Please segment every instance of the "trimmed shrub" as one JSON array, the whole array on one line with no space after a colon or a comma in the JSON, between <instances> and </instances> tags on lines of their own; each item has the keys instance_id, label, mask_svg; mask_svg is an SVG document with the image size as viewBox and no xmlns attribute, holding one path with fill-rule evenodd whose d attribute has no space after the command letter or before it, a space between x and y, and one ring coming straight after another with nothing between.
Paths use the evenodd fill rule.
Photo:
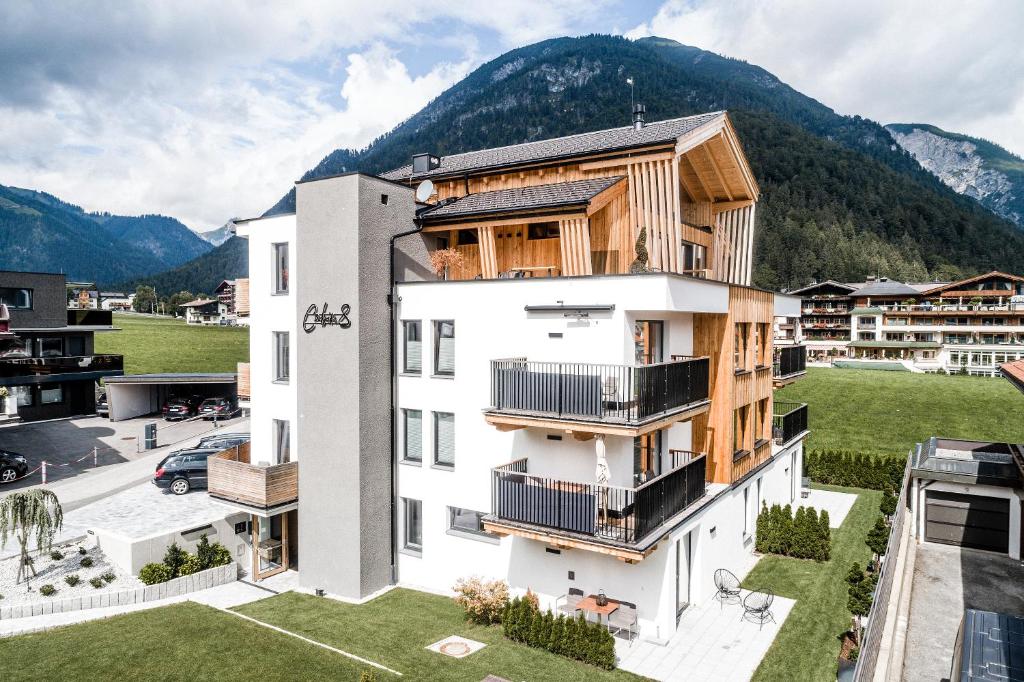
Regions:
<instances>
[{"instance_id":1,"label":"trimmed shrub","mask_svg":"<svg viewBox=\"0 0 1024 682\"><path fill-rule=\"evenodd\" d=\"M874 525L869 531L865 542L867 545L876 556L881 556L886 552L890 530L883 516L879 516Z\"/></svg>"},{"instance_id":2,"label":"trimmed shrub","mask_svg":"<svg viewBox=\"0 0 1024 682\"><path fill-rule=\"evenodd\" d=\"M562 614L554 615L550 610L542 613L534 607L533 603L526 597L518 597L509 602L504 612L502 623L505 636L511 640L610 670L615 666L614 638L602 624L586 622L583 617L569 618Z\"/></svg>"},{"instance_id":3,"label":"trimmed shrub","mask_svg":"<svg viewBox=\"0 0 1024 682\"><path fill-rule=\"evenodd\" d=\"M149 585L165 582L173 578L174 576L166 564L153 562L145 565L141 568L138 577L144 584Z\"/></svg>"},{"instance_id":4,"label":"trimmed shrub","mask_svg":"<svg viewBox=\"0 0 1024 682\"><path fill-rule=\"evenodd\" d=\"M179 569L178 576L190 575L203 570L198 555L186 554L185 558Z\"/></svg>"},{"instance_id":5,"label":"trimmed shrub","mask_svg":"<svg viewBox=\"0 0 1024 682\"><path fill-rule=\"evenodd\" d=\"M880 510L883 515L887 517L892 517L896 512L898 504L898 498L889 491L884 492L880 505Z\"/></svg>"},{"instance_id":6,"label":"trimmed shrub","mask_svg":"<svg viewBox=\"0 0 1024 682\"><path fill-rule=\"evenodd\" d=\"M226 547L219 543L214 543L211 545L212 555L211 563L209 567L214 567L232 564L232 557L230 552Z\"/></svg>"},{"instance_id":7,"label":"trimmed shrub","mask_svg":"<svg viewBox=\"0 0 1024 682\"><path fill-rule=\"evenodd\" d=\"M85 568L89 568L93 566L94 562L91 557L85 556L79 562L81 567Z\"/></svg>"},{"instance_id":8,"label":"trimmed shrub","mask_svg":"<svg viewBox=\"0 0 1024 682\"><path fill-rule=\"evenodd\" d=\"M64 554L58 550L54 550L50 552L50 558L55 561L58 561L64 558Z\"/></svg>"},{"instance_id":9,"label":"trimmed shrub","mask_svg":"<svg viewBox=\"0 0 1024 682\"><path fill-rule=\"evenodd\" d=\"M83 547L79 546L77 551L80 555L84 555L87 554L87 550Z\"/></svg>"},{"instance_id":10,"label":"trimmed shrub","mask_svg":"<svg viewBox=\"0 0 1024 682\"><path fill-rule=\"evenodd\" d=\"M116 580L116 574L111 571L107 571L102 574L98 577L107 583L110 583Z\"/></svg>"},{"instance_id":11,"label":"trimmed shrub","mask_svg":"<svg viewBox=\"0 0 1024 682\"><path fill-rule=\"evenodd\" d=\"M467 579L459 579L454 588L456 593L455 602L464 609L468 620L476 623L488 625L501 622L503 613L509 604L509 592L507 583L501 580L485 581L475 576Z\"/></svg>"},{"instance_id":12,"label":"trimmed shrub","mask_svg":"<svg viewBox=\"0 0 1024 682\"><path fill-rule=\"evenodd\" d=\"M66 576L65 576L64 580L69 586L73 587L80 583L81 581L80 577L76 574L71 574Z\"/></svg>"},{"instance_id":13,"label":"trimmed shrub","mask_svg":"<svg viewBox=\"0 0 1024 682\"><path fill-rule=\"evenodd\" d=\"M799 507L794 515L790 506L781 507L774 504L770 509L765 505L758 517L756 533L756 549L760 552L823 561L830 559L831 535L828 513L824 511L819 519L815 509L810 507Z\"/></svg>"},{"instance_id":14,"label":"trimmed shrub","mask_svg":"<svg viewBox=\"0 0 1024 682\"><path fill-rule=\"evenodd\" d=\"M905 459L894 457L876 457L845 451L825 450L807 452L804 461L805 474L815 482L826 484L850 487L855 487L895 492L901 488L905 469Z\"/></svg>"},{"instance_id":15,"label":"trimmed shrub","mask_svg":"<svg viewBox=\"0 0 1024 682\"><path fill-rule=\"evenodd\" d=\"M51 584L46 584L39 587L39 592L41 595L49 597L57 593L57 589Z\"/></svg>"},{"instance_id":16,"label":"trimmed shrub","mask_svg":"<svg viewBox=\"0 0 1024 682\"><path fill-rule=\"evenodd\" d=\"M104 584L102 579L98 577L94 577L89 580L90 585L97 589L103 588Z\"/></svg>"},{"instance_id":17,"label":"trimmed shrub","mask_svg":"<svg viewBox=\"0 0 1024 682\"><path fill-rule=\"evenodd\" d=\"M166 550L163 560L164 565L169 569L171 578L178 576L180 569L188 554L178 546L175 541Z\"/></svg>"}]
</instances>

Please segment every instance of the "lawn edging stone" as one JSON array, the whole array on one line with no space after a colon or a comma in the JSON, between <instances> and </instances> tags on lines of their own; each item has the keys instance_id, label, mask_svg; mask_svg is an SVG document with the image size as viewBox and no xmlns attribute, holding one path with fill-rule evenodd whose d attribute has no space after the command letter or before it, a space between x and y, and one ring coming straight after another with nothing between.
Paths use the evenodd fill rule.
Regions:
<instances>
[{"instance_id":1,"label":"lawn edging stone","mask_svg":"<svg viewBox=\"0 0 1024 682\"><path fill-rule=\"evenodd\" d=\"M72 597L60 599L47 598L34 602L4 607L0 607L0 621L33 616L68 612L113 606L124 606L189 594L189 593L234 582L238 576L236 564L232 563L222 566L214 567L192 575L178 577L164 583L142 587L91 595L87 598L81 597Z\"/></svg>"}]
</instances>

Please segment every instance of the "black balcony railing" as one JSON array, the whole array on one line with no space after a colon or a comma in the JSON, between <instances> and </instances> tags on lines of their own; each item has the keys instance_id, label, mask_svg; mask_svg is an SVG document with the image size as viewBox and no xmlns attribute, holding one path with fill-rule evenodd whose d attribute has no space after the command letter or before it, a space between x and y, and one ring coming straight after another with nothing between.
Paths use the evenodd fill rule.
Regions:
<instances>
[{"instance_id":1,"label":"black balcony railing","mask_svg":"<svg viewBox=\"0 0 1024 682\"><path fill-rule=\"evenodd\" d=\"M528 474L528 460L524 458L493 470L492 492L493 514L497 519L544 527L605 540L631 544L640 540L702 497L706 487L706 455L701 454L681 462L679 466L635 488L631 488L567 481Z\"/></svg>"},{"instance_id":2,"label":"black balcony railing","mask_svg":"<svg viewBox=\"0 0 1024 682\"><path fill-rule=\"evenodd\" d=\"M802 345L796 345L777 348L773 365L773 373L775 378L780 379L789 377L806 372L806 348Z\"/></svg>"},{"instance_id":3,"label":"black balcony railing","mask_svg":"<svg viewBox=\"0 0 1024 682\"><path fill-rule=\"evenodd\" d=\"M108 310L78 309L69 309L67 312L67 322L68 326L111 326L113 322L112 311Z\"/></svg>"},{"instance_id":4,"label":"black balcony railing","mask_svg":"<svg viewBox=\"0 0 1024 682\"><path fill-rule=\"evenodd\" d=\"M773 437L777 445L786 444L808 429L807 412L807 403L781 402L775 401L773 409Z\"/></svg>"},{"instance_id":5,"label":"black balcony railing","mask_svg":"<svg viewBox=\"0 0 1024 682\"><path fill-rule=\"evenodd\" d=\"M60 356L37 358L0 358L0 378L67 374L88 372L92 373L97 372L119 373L123 372L123 355L93 355L89 356Z\"/></svg>"},{"instance_id":6,"label":"black balcony railing","mask_svg":"<svg viewBox=\"0 0 1024 682\"><path fill-rule=\"evenodd\" d=\"M493 409L497 411L590 420L636 423L707 400L709 393L709 359L702 357L638 366L630 366L549 362L530 362L523 359L491 360L491 397Z\"/></svg>"}]
</instances>

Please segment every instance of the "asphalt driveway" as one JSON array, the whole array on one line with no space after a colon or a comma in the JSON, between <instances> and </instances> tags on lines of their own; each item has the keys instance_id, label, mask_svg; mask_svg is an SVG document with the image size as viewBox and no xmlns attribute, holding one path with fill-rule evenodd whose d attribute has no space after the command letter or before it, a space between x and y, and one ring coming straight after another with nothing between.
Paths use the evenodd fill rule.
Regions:
<instances>
[{"instance_id":1,"label":"asphalt driveway","mask_svg":"<svg viewBox=\"0 0 1024 682\"><path fill-rule=\"evenodd\" d=\"M1004 555L938 544L924 543L917 546L905 656L903 679L908 682L938 682L949 678L953 648L964 609L971 608L1024 616L1024 565Z\"/></svg>"}]
</instances>

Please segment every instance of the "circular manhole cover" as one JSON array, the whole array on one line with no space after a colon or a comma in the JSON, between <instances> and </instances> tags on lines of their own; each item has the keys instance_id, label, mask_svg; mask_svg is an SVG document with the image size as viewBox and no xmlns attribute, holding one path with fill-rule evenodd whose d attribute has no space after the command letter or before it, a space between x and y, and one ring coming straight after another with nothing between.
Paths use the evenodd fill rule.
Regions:
<instances>
[{"instance_id":1,"label":"circular manhole cover","mask_svg":"<svg viewBox=\"0 0 1024 682\"><path fill-rule=\"evenodd\" d=\"M450 642L440 646L440 651L445 654L451 656L463 656L470 653L470 648L467 644L460 642Z\"/></svg>"}]
</instances>

